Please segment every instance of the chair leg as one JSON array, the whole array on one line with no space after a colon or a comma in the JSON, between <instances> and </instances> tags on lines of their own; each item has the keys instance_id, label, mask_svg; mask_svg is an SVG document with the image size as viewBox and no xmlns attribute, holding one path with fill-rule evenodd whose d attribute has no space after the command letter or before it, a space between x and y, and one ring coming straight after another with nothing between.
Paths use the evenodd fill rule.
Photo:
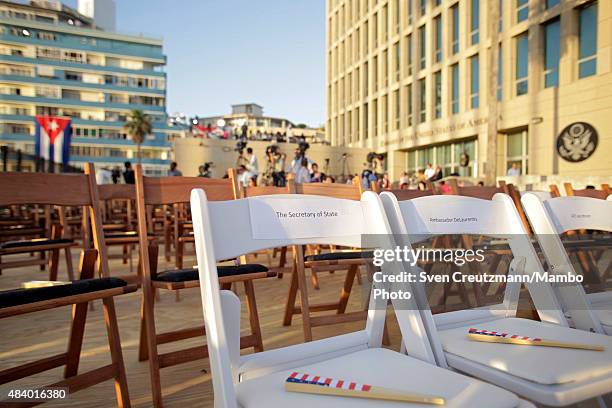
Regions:
<instances>
[{"instance_id":1,"label":"chair leg","mask_svg":"<svg viewBox=\"0 0 612 408\"><path fill-rule=\"evenodd\" d=\"M111 358L115 371L115 390L118 407L127 408L131 407L129 396L127 381L121 346L121 345L115 307L113 298L105 298L103 301L103 307L107 330Z\"/></svg>"},{"instance_id":2,"label":"chair leg","mask_svg":"<svg viewBox=\"0 0 612 408\"><path fill-rule=\"evenodd\" d=\"M255 352L260 352L264 350L263 345L260 325L253 282L252 280L244 281L244 285L248 311L251 329L251 333L255 336L256 341L256 345L254 346Z\"/></svg>"},{"instance_id":3,"label":"chair leg","mask_svg":"<svg viewBox=\"0 0 612 408\"><path fill-rule=\"evenodd\" d=\"M39 254L39 258L42 260L44 260L46 256L46 253L43 251L42 250ZM45 269L45 264L43 263L41 263L40 267L39 267L41 271L44 271Z\"/></svg>"},{"instance_id":4,"label":"chair leg","mask_svg":"<svg viewBox=\"0 0 612 408\"><path fill-rule=\"evenodd\" d=\"M70 247L66 247L64 251L65 253L67 272L67 274L69 281L74 281L74 271Z\"/></svg>"},{"instance_id":5,"label":"chair leg","mask_svg":"<svg viewBox=\"0 0 612 408\"><path fill-rule=\"evenodd\" d=\"M64 377L66 378L78 375L78 370L84 334L88 306L88 302L73 305L72 312L72 323L68 345L67 358L67 362L65 368Z\"/></svg>"},{"instance_id":6,"label":"chair leg","mask_svg":"<svg viewBox=\"0 0 612 408\"><path fill-rule=\"evenodd\" d=\"M164 253L166 261L166 262L170 262L171 260L171 237L170 230L166 225L164 228Z\"/></svg>"},{"instance_id":7,"label":"chair leg","mask_svg":"<svg viewBox=\"0 0 612 408\"><path fill-rule=\"evenodd\" d=\"M311 273L311 280L313 287L315 290L319 290L320 289L319 280L317 273L313 268L310 269Z\"/></svg>"},{"instance_id":8,"label":"chair leg","mask_svg":"<svg viewBox=\"0 0 612 408\"><path fill-rule=\"evenodd\" d=\"M351 265L348 270L345 279L337 309L337 314L341 314L345 313L349 298L358 268L358 265Z\"/></svg>"},{"instance_id":9,"label":"chair leg","mask_svg":"<svg viewBox=\"0 0 612 408\"><path fill-rule=\"evenodd\" d=\"M283 321L283 326L290 326L292 323L292 319L294 312L295 304L298 288L297 278L297 274L296 269L294 263L293 273L291 274L290 283L286 304L285 309L285 313Z\"/></svg>"},{"instance_id":10,"label":"chair leg","mask_svg":"<svg viewBox=\"0 0 612 408\"><path fill-rule=\"evenodd\" d=\"M177 269L182 269L183 267L183 258L184 244L181 242L176 242L176 251L175 249L176 255L175 254L176 260L176 265Z\"/></svg>"},{"instance_id":11,"label":"chair leg","mask_svg":"<svg viewBox=\"0 0 612 408\"><path fill-rule=\"evenodd\" d=\"M153 289L150 282L143 282L142 286L143 294L143 303L142 307L145 332L146 332L145 338L146 342L150 373L152 397L154 407L159 408L163 407L162 398L159 359L157 348L157 337L154 318L154 296Z\"/></svg>"},{"instance_id":12,"label":"chair leg","mask_svg":"<svg viewBox=\"0 0 612 408\"><path fill-rule=\"evenodd\" d=\"M145 319L145 304L143 300L141 303L140 332L138 361L142 362L143 361L148 360L148 342L146 326Z\"/></svg>"},{"instance_id":13,"label":"chair leg","mask_svg":"<svg viewBox=\"0 0 612 408\"><path fill-rule=\"evenodd\" d=\"M59 249L56 249L51 251L48 262L49 270L49 280L52 281L57 281L58 273L59 253Z\"/></svg>"},{"instance_id":14,"label":"chair leg","mask_svg":"<svg viewBox=\"0 0 612 408\"><path fill-rule=\"evenodd\" d=\"M301 247L298 247L297 251L297 256L295 256L296 269L296 273L295 273L300 297L301 309L303 324L304 338L306 342L312 341L312 327L310 321L310 314L307 283L305 274L304 265L300 260L302 260L304 256Z\"/></svg>"}]
</instances>

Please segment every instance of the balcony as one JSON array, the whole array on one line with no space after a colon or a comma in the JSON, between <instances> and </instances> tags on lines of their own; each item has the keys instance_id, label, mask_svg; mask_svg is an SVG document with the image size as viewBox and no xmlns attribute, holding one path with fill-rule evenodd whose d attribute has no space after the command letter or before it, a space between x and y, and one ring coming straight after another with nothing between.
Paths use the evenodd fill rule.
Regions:
<instances>
[{"instance_id":1,"label":"balcony","mask_svg":"<svg viewBox=\"0 0 612 408\"><path fill-rule=\"evenodd\" d=\"M166 77L165 72L156 70L142 70L122 68L113 66L108 66L89 64L86 63L70 62L52 59L33 58L13 55L4 55L0 54L0 61L33 64L37 65L42 64L62 68L84 69L94 71L108 73L118 73L138 75L156 76L164 78Z\"/></svg>"},{"instance_id":2,"label":"balcony","mask_svg":"<svg viewBox=\"0 0 612 408\"><path fill-rule=\"evenodd\" d=\"M17 36L8 32L0 35L0 40L40 46L45 46L91 52L139 58L162 64L166 64L166 57L162 52L161 42L157 42L142 38L122 36L98 30L91 30L83 29L72 26L34 22L26 20L17 20L0 17L0 23L16 27L29 27L43 31L57 33L57 41L39 39L34 36Z\"/></svg>"},{"instance_id":3,"label":"balcony","mask_svg":"<svg viewBox=\"0 0 612 408\"><path fill-rule=\"evenodd\" d=\"M37 97L17 95L2 95L2 99L8 101L35 104L57 106L84 107L91 107L107 109L115 109L129 111L129 110L138 109L143 111L146 113L165 113L165 106L144 105L134 104L124 104L104 102L93 102L78 100L54 98Z\"/></svg>"},{"instance_id":4,"label":"balcony","mask_svg":"<svg viewBox=\"0 0 612 408\"><path fill-rule=\"evenodd\" d=\"M113 91L134 93L143 94L150 94L156 96L165 96L165 90L161 89L155 89L139 87L132 87L102 84L91 83L74 80L68 80L55 77L26 76L14 75L4 75L0 74L0 80L8 82L21 83L31 83L58 86L65 88L83 88L104 91Z\"/></svg>"}]
</instances>

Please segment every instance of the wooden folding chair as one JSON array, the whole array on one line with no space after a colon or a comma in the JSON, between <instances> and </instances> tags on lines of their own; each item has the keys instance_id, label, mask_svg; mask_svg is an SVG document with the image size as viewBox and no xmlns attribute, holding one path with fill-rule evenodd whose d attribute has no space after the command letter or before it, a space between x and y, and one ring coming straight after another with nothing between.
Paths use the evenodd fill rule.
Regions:
<instances>
[{"instance_id":1,"label":"wooden folding chair","mask_svg":"<svg viewBox=\"0 0 612 408\"><path fill-rule=\"evenodd\" d=\"M130 272L132 272L132 248L139 243L138 232L134 222L133 213L136 197L136 190L134 185L130 184L103 184L97 186L99 198L102 205L106 207L108 216L107 223L103 223L103 230L105 234L105 242L107 247L118 246L123 248L122 255L114 256L109 255L109 259L115 258L119 258L123 260L123 264L130 263ZM138 270L136 273L120 277L130 282L138 282ZM155 238L149 235L150 240Z\"/></svg>"},{"instance_id":2,"label":"wooden folding chair","mask_svg":"<svg viewBox=\"0 0 612 408\"><path fill-rule=\"evenodd\" d=\"M196 337L202 337L206 334L203 326L187 328L165 333L158 333L155 326L155 314L154 307L156 290L175 290L199 287L198 272L195 268L172 270L157 273L157 246L148 246L148 234L147 207L188 203L191 190L195 188L202 188L207 192L212 200L234 200L234 194L231 179L211 179L195 177L144 177L141 165L137 165L135 170L136 182L136 202L140 256L140 261L142 272L142 311L139 361L149 360L153 400L154 407L162 407L162 399L160 369L208 357L208 347L203 345L161 354L157 351L159 345ZM233 283L243 283L245 290L251 326L251 334L240 338L241 349L253 347L255 351L262 351L263 347L253 284L253 280L275 276L264 266L253 263L218 267L222 273L219 281L223 287L228 287Z\"/></svg>"},{"instance_id":3,"label":"wooden folding chair","mask_svg":"<svg viewBox=\"0 0 612 408\"><path fill-rule=\"evenodd\" d=\"M305 341L312 341L312 327L362 320L366 318L367 310L345 313L354 282L357 278L360 283L359 267L367 266L369 276L373 273L371 261L372 251L337 251L333 245L332 252L305 254L303 247L296 247L294 254L295 273L292 273L283 322L285 326L291 325L293 314L302 314L303 326ZM347 270L339 300L332 302L310 305L308 297L305 273L305 269L310 269L313 286L318 287L318 272L328 271ZM356 201L360 200L362 189L361 183L354 183L350 185L342 184L310 183L296 184L289 180L289 188L297 194L314 195ZM311 312L321 312L323 311L335 311L335 314L311 316ZM295 304L299 291L301 306Z\"/></svg>"},{"instance_id":4,"label":"wooden folding chair","mask_svg":"<svg viewBox=\"0 0 612 408\"><path fill-rule=\"evenodd\" d=\"M560 191L557 185L555 184L551 184L550 186L549 184L550 193L551 197L555 198L556 197L560 197L561 195Z\"/></svg>"},{"instance_id":5,"label":"wooden folding chair","mask_svg":"<svg viewBox=\"0 0 612 408\"><path fill-rule=\"evenodd\" d=\"M507 240L514 257L509 269L503 301L494 305L431 315L422 282L418 280L413 284L405 283L404 287L413 291L433 350L439 365L446 366L507 389L539 404L557 406L567 405L598 397L612 390L612 337L570 328L550 286L532 282L526 283L542 322L515 317L522 280L516 277L533 276L544 271L526 230L510 197L504 194L496 194L491 201L468 197L440 195L399 202L392 194L382 193L381 199L397 244L406 245L415 244L429 235L450 234L485 235ZM540 347L471 341L466 335L471 327L492 332L577 343L604 345L605 351L599 352L552 347ZM410 325L409 321L399 320L400 325ZM406 347L411 344L407 338Z\"/></svg>"},{"instance_id":6,"label":"wooden folding chair","mask_svg":"<svg viewBox=\"0 0 612 408\"><path fill-rule=\"evenodd\" d=\"M16 222L4 222L4 225L0 225L0 275L4 269L35 265L40 265L43 271L46 264L49 274L49 280L57 280L60 252L64 251L67 276L69 280L74 280L71 248L76 245L70 234L63 208L58 208L58 221L51 223L51 212L49 206L45 206L45 218L50 226L48 229L28 222L24 223ZM33 222L37 223L39 217L34 217ZM39 258L29 255L39 253ZM21 255L20 259L13 259L17 255ZM33 236L36 238L28 238Z\"/></svg>"},{"instance_id":7,"label":"wooden folding chair","mask_svg":"<svg viewBox=\"0 0 612 408\"><path fill-rule=\"evenodd\" d=\"M283 389L283 384L292 372L306 373L313 376L332 377L362 384L380 385L406 392L428 394L445 398L447 406L460 407L479 406L484 400L497 406L512 407L524 407L516 396L501 389L435 366L435 361L417 309L412 300L395 312L413 323L404 333L414 341L408 343L408 356L381 347L387 302L371 296L368 317L365 329L325 339L244 356L240 355L236 334L240 332L240 302L232 292L220 290L216 261L268 248L283 246L301 246L311 243L336 244L351 247L361 245L361 234L373 234L390 238L390 232L380 207L380 201L374 192L366 192L360 201L341 200L328 197L312 197L281 196L261 198L274 209L273 200L292 207L297 212L307 209L302 205L315 200L327 206L342 207L349 216L348 224L362 226L354 229L344 228L344 236L329 236L328 224L320 223L316 231L308 230L309 238L301 238L291 235L300 231L297 227L281 237L273 235L266 239L254 239L250 223L256 221L249 212L250 199L219 203L208 201L205 191L194 190L191 201L201 286L202 305L210 338L210 356L215 406L227 408L269 408L331 406L336 408L363 407L391 408L398 406L398 402L363 399L343 398L288 392ZM305 281L300 280L300 292L306 288ZM270 234L279 232L268 223ZM377 282L371 290L382 287ZM389 273L398 274L400 270L395 269Z\"/></svg>"},{"instance_id":8,"label":"wooden folding chair","mask_svg":"<svg viewBox=\"0 0 612 408\"><path fill-rule=\"evenodd\" d=\"M90 215L93 233L94 249L85 251L81 257L80 268L80 279L64 285L12 290L0 292L0 318L21 315L66 306L72 305L72 321L67 352L0 371L0 384L4 384L58 367L65 366L64 379L47 387L67 387L70 393L86 388L110 379L114 379L117 402L119 407L129 407L130 403L113 296L136 291L136 285L129 285L123 280L110 277L98 204L98 199L93 165L88 164L84 175L67 175L36 173L0 173L0 183L3 193L0 197L0 205L19 204L32 204L87 207ZM102 300L110 350L111 364L80 374L78 372L88 307L88 303L98 299ZM41 402L27 402L18 406L34 406ZM97 267L100 277L93 279Z\"/></svg>"},{"instance_id":9,"label":"wooden folding chair","mask_svg":"<svg viewBox=\"0 0 612 408\"><path fill-rule=\"evenodd\" d=\"M597 251L611 251L612 241L609 234L612 230L612 198L601 200L590 197L561 197L544 199L532 193L528 193L521 199L534 229L541 248L547 261L549 272L560 275L567 274L574 276L579 275L571 260L571 254L578 249L589 253ZM603 262L601 270L597 268L597 262L591 264L595 269L581 270L584 280L582 284L570 285L555 285L553 288L560 304L574 327L584 330L612 335L612 293L610 289L612 281L612 262L608 260L607 265ZM592 234L588 237L570 240L566 239L562 240L561 236L568 231L587 230L602 232L604 234ZM591 272L594 276L584 276ZM594 286L596 290L587 290Z\"/></svg>"},{"instance_id":10,"label":"wooden folding chair","mask_svg":"<svg viewBox=\"0 0 612 408\"><path fill-rule=\"evenodd\" d=\"M593 188L575 189L573 188L571 183L564 183L564 186L567 196L588 197L605 200L610 194L609 189L610 188L599 190Z\"/></svg>"}]
</instances>

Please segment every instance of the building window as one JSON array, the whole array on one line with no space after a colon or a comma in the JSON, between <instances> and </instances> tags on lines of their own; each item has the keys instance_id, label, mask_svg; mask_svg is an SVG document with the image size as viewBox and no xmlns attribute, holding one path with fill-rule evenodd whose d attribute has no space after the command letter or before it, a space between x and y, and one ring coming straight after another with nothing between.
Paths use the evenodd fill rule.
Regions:
<instances>
[{"instance_id":1,"label":"building window","mask_svg":"<svg viewBox=\"0 0 612 408\"><path fill-rule=\"evenodd\" d=\"M525 32L515 38L516 46L516 66L515 83L517 96L526 94L528 91L528 34Z\"/></svg>"},{"instance_id":2,"label":"building window","mask_svg":"<svg viewBox=\"0 0 612 408\"><path fill-rule=\"evenodd\" d=\"M373 45L374 49L376 49L378 45L378 14L374 14L373 19L372 35L373 37Z\"/></svg>"},{"instance_id":3,"label":"building window","mask_svg":"<svg viewBox=\"0 0 612 408\"><path fill-rule=\"evenodd\" d=\"M383 87L387 87L389 82L388 75L388 54L389 54L387 50L384 50L381 59L382 59L381 64L381 74L382 85Z\"/></svg>"},{"instance_id":4,"label":"building window","mask_svg":"<svg viewBox=\"0 0 612 408\"><path fill-rule=\"evenodd\" d=\"M560 46L560 21L557 19L546 24L544 28L544 57L545 61L544 82L545 88L558 86L559 78Z\"/></svg>"},{"instance_id":5,"label":"building window","mask_svg":"<svg viewBox=\"0 0 612 408\"><path fill-rule=\"evenodd\" d=\"M382 114L382 130L383 134L384 134L388 133L389 129L388 124L389 111L388 106L388 97L389 96L385 95L382 98L382 108L381 106Z\"/></svg>"},{"instance_id":6,"label":"building window","mask_svg":"<svg viewBox=\"0 0 612 408\"><path fill-rule=\"evenodd\" d=\"M369 77L368 62L365 62L363 70L363 93L366 98L369 96Z\"/></svg>"},{"instance_id":7,"label":"building window","mask_svg":"<svg viewBox=\"0 0 612 408\"><path fill-rule=\"evenodd\" d=\"M389 6L385 5L382 10L381 20L382 20L381 28L382 32L382 36L381 37L384 42L388 39L388 26L387 28L388 22L388 7Z\"/></svg>"},{"instance_id":8,"label":"building window","mask_svg":"<svg viewBox=\"0 0 612 408\"><path fill-rule=\"evenodd\" d=\"M579 70L579 78L591 76L596 74L597 56L597 3L595 2L580 10L579 15L579 58L578 62Z\"/></svg>"},{"instance_id":9,"label":"building window","mask_svg":"<svg viewBox=\"0 0 612 408\"><path fill-rule=\"evenodd\" d=\"M373 88L375 92L378 90L378 57L374 57L373 62Z\"/></svg>"},{"instance_id":10,"label":"building window","mask_svg":"<svg viewBox=\"0 0 612 408\"><path fill-rule=\"evenodd\" d=\"M464 177L475 177L474 173L475 169L472 163L476 161L476 140L463 141L465 142L452 143L436 146L426 147L408 152L406 166L408 172L412 174L424 169L428 163L435 163L443 168L443 176L445 177L455 172ZM467 155L471 158L469 166L461 167L461 161L462 155Z\"/></svg>"},{"instance_id":11,"label":"building window","mask_svg":"<svg viewBox=\"0 0 612 408\"><path fill-rule=\"evenodd\" d=\"M373 136L375 139L378 135L378 128L379 130L378 122L379 124L378 115L378 108L379 100L375 100L372 102L373 108L373 113L372 111L373 117L373 122L374 126L373 131Z\"/></svg>"},{"instance_id":12,"label":"building window","mask_svg":"<svg viewBox=\"0 0 612 408\"><path fill-rule=\"evenodd\" d=\"M561 0L546 0L546 8L549 9L559 4Z\"/></svg>"},{"instance_id":13,"label":"building window","mask_svg":"<svg viewBox=\"0 0 612 408\"><path fill-rule=\"evenodd\" d=\"M365 53L366 57L369 52L369 24L367 20L364 25L363 33L364 37L363 41L364 47L364 55Z\"/></svg>"},{"instance_id":14,"label":"building window","mask_svg":"<svg viewBox=\"0 0 612 408\"><path fill-rule=\"evenodd\" d=\"M407 125L408 127L412 126L413 122L413 99L412 84L408 84L407 87L406 95L407 101L407 113L406 111L407 119Z\"/></svg>"},{"instance_id":15,"label":"building window","mask_svg":"<svg viewBox=\"0 0 612 408\"><path fill-rule=\"evenodd\" d=\"M459 52L459 32L460 28L459 23L460 25L459 10L459 3L454 4L451 9L452 17L452 42L451 46L453 55Z\"/></svg>"},{"instance_id":16,"label":"building window","mask_svg":"<svg viewBox=\"0 0 612 408\"><path fill-rule=\"evenodd\" d=\"M498 5L499 18L498 23L499 23L498 32L502 32L503 28L503 1L505 0L499 0Z\"/></svg>"},{"instance_id":17,"label":"building window","mask_svg":"<svg viewBox=\"0 0 612 408\"><path fill-rule=\"evenodd\" d=\"M426 109L427 105L426 100L426 83L425 79L420 79L419 82L419 123L422 123L426 121Z\"/></svg>"},{"instance_id":18,"label":"building window","mask_svg":"<svg viewBox=\"0 0 612 408\"><path fill-rule=\"evenodd\" d=\"M516 0L516 10L517 22L521 22L525 20L527 20L529 13L529 0Z\"/></svg>"},{"instance_id":19,"label":"building window","mask_svg":"<svg viewBox=\"0 0 612 408\"><path fill-rule=\"evenodd\" d=\"M423 16L426 14L426 10L427 0L420 0L420 15Z\"/></svg>"},{"instance_id":20,"label":"building window","mask_svg":"<svg viewBox=\"0 0 612 408\"><path fill-rule=\"evenodd\" d=\"M413 11L412 1L408 1L404 4L407 4L407 22L409 26L412 24L412 20L413 14L412 9Z\"/></svg>"},{"instance_id":21,"label":"building window","mask_svg":"<svg viewBox=\"0 0 612 408\"><path fill-rule=\"evenodd\" d=\"M411 34L406 37L406 45L407 73L405 73L409 76L411 76L413 71L412 70L412 40L412 34Z\"/></svg>"},{"instance_id":22,"label":"building window","mask_svg":"<svg viewBox=\"0 0 612 408\"><path fill-rule=\"evenodd\" d=\"M479 107L479 57L477 53L476 55L470 58L470 105L473 110Z\"/></svg>"},{"instance_id":23,"label":"building window","mask_svg":"<svg viewBox=\"0 0 612 408\"><path fill-rule=\"evenodd\" d=\"M472 45L479 43L479 27L480 5L480 0L471 0L471 4L470 27L470 40Z\"/></svg>"},{"instance_id":24,"label":"building window","mask_svg":"<svg viewBox=\"0 0 612 408\"><path fill-rule=\"evenodd\" d=\"M514 133L507 134L506 139L506 171L512 168L514 163L520 175L528 174L529 169L528 167L529 163L528 158L528 132L525 130Z\"/></svg>"},{"instance_id":25,"label":"building window","mask_svg":"<svg viewBox=\"0 0 612 408\"><path fill-rule=\"evenodd\" d=\"M501 42L498 48L498 65L497 70L498 68L497 77L497 100L501 102L503 94L502 88L503 74L503 60L502 47Z\"/></svg>"},{"instance_id":26,"label":"building window","mask_svg":"<svg viewBox=\"0 0 612 408\"><path fill-rule=\"evenodd\" d=\"M395 60L394 69L394 79L396 82L400 80L400 71L401 55L401 51L400 44L398 41L394 46L394 56Z\"/></svg>"},{"instance_id":27,"label":"building window","mask_svg":"<svg viewBox=\"0 0 612 408\"><path fill-rule=\"evenodd\" d=\"M442 57L442 21L441 14L434 18L435 38L435 49L434 53L435 57L435 62L437 63L441 61Z\"/></svg>"},{"instance_id":28,"label":"building window","mask_svg":"<svg viewBox=\"0 0 612 408\"><path fill-rule=\"evenodd\" d=\"M394 130L398 130L400 126L401 113L400 110L400 93L398 89L394 93L394 106L395 110L394 123Z\"/></svg>"},{"instance_id":29,"label":"building window","mask_svg":"<svg viewBox=\"0 0 612 408\"><path fill-rule=\"evenodd\" d=\"M442 117L442 97L441 95L442 91L441 86L442 88L441 79L441 71L434 72L434 108L435 118L437 119Z\"/></svg>"},{"instance_id":30,"label":"building window","mask_svg":"<svg viewBox=\"0 0 612 408\"><path fill-rule=\"evenodd\" d=\"M419 28L419 65L421 70L426 68L427 59L426 54L427 56L426 43L426 28L424 24L423 26Z\"/></svg>"},{"instance_id":31,"label":"building window","mask_svg":"<svg viewBox=\"0 0 612 408\"><path fill-rule=\"evenodd\" d=\"M364 139L368 141L369 135L369 113L368 104L366 103L363 108L363 125Z\"/></svg>"},{"instance_id":32,"label":"building window","mask_svg":"<svg viewBox=\"0 0 612 408\"><path fill-rule=\"evenodd\" d=\"M395 0L395 4L394 8L395 12L395 27L394 31L396 35L400 32L401 20L400 0Z\"/></svg>"},{"instance_id":33,"label":"building window","mask_svg":"<svg viewBox=\"0 0 612 408\"><path fill-rule=\"evenodd\" d=\"M454 63L451 68L452 83L451 96L451 110L452 114L457 114L459 111L459 63Z\"/></svg>"}]
</instances>

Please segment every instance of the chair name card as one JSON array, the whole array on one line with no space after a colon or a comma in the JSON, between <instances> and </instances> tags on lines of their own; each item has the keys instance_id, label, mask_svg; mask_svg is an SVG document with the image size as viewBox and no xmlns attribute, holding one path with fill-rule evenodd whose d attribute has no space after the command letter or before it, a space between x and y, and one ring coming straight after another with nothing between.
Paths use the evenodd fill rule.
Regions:
<instances>
[{"instance_id":1,"label":"chair name card","mask_svg":"<svg viewBox=\"0 0 612 408\"><path fill-rule=\"evenodd\" d=\"M522 233L521 226L510 221L504 216L506 209L503 202L475 199L470 197L452 196L446 196L444 201L437 201L438 195L400 202L400 208L407 224L409 234L492 234L492 233L505 235Z\"/></svg>"},{"instance_id":2,"label":"chair name card","mask_svg":"<svg viewBox=\"0 0 612 408\"><path fill-rule=\"evenodd\" d=\"M553 214L552 218L554 219L558 232L564 232L569 230L584 229L592 229L597 230L612 231L612 202L593 198L581 197L559 197L545 201L545 205L549 207L549 213Z\"/></svg>"},{"instance_id":3,"label":"chair name card","mask_svg":"<svg viewBox=\"0 0 612 408\"><path fill-rule=\"evenodd\" d=\"M333 199L321 197L298 196L300 198L285 198L270 196L268 197L254 197L249 200L249 207L251 222L251 227L253 239L294 239L324 237L331 237L360 235L363 231L362 227L363 217L361 202L357 201Z\"/></svg>"}]
</instances>

